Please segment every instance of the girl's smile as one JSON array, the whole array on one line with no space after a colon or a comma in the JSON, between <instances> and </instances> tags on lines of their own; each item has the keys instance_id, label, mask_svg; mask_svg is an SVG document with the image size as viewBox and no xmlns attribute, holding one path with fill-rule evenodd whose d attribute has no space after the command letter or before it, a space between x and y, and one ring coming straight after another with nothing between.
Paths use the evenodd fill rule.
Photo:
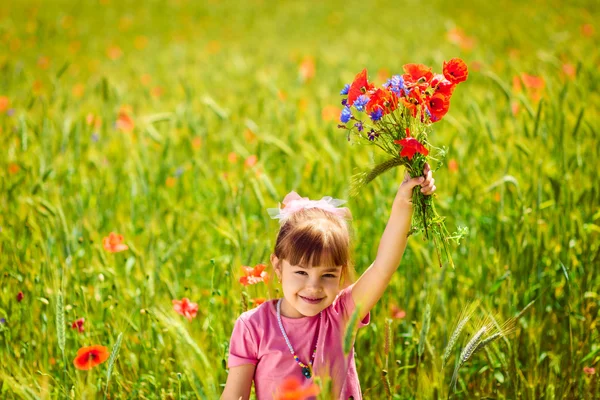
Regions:
<instances>
[{"instance_id":1,"label":"girl's smile","mask_svg":"<svg viewBox=\"0 0 600 400\"><path fill-rule=\"evenodd\" d=\"M272 262L278 276L281 280L284 300L282 303L281 310L282 315L291 318L297 318L314 316L332 304L340 290L340 278L341 266L335 267L323 267L319 266L307 267L296 265L292 265L286 260L279 259L273 255Z\"/></svg>"}]
</instances>

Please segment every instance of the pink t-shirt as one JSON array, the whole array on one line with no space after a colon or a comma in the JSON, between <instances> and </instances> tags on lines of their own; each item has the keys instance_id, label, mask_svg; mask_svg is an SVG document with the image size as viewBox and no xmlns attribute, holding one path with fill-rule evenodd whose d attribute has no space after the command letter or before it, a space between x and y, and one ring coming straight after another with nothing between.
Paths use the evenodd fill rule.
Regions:
<instances>
[{"instance_id":1,"label":"pink t-shirt","mask_svg":"<svg viewBox=\"0 0 600 400\"><path fill-rule=\"evenodd\" d=\"M349 287L342 290L332 304L322 312L322 321L319 316L298 318L281 317L284 328L293 347L302 362L307 365L318 334L317 350L313 367L316 375L332 377L334 390L340 394L339 398L346 400L352 396L354 400L363 399L355 364L353 346L347 358L343 352L343 339L347 323L356 308ZM292 357L278 325L276 313L276 304L278 300L273 300L263 303L258 307L243 313L236 321L231 338L228 364L229 368L245 364L256 364L254 379L255 389L258 400L272 399L277 388L287 377L295 376L303 382L307 382L301 369ZM370 313L357 326L362 327L370 322Z\"/></svg>"}]
</instances>

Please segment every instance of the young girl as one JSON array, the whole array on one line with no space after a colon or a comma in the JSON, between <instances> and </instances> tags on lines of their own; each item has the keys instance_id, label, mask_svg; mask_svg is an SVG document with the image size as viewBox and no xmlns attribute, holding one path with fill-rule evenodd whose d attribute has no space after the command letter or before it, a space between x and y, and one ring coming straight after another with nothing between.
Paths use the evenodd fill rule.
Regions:
<instances>
[{"instance_id":1,"label":"young girl","mask_svg":"<svg viewBox=\"0 0 600 400\"><path fill-rule=\"evenodd\" d=\"M348 209L337 207L344 202L326 197L318 201L301 198L294 192L287 195L281 208L269 211L273 218L279 218L281 224L271 262L282 287L283 298L265 302L258 307L242 314L236 321L231 338L228 365L230 369L222 400L249 399L253 380L258 400L272 399L277 389L286 378L296 377L304 382L318 376L331 379L336 399L362 399L353 350L346 356L343 350L343 340L347 324L356 309L358 313L358 328L369 324L371 309L381 297L399 264L406 246L412 215L412 188L420 184L423 194L429 195L436 191L430 168L426 163L422 177L412 179L407 175L396 193L389 220L381 239L375 261L356 282L351 283L350 237L347 223L351 216Z\"/></svg>"}]
</instances>

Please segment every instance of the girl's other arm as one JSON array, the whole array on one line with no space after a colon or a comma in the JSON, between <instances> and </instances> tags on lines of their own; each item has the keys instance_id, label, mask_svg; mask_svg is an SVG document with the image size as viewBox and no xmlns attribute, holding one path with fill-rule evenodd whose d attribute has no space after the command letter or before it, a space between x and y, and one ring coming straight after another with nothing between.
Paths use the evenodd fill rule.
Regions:
<instances>
[{"instance_id":1,"label":"girl's other arm","mask_svg":"<svg viewBox=\"0 0 600 400\"><path fill-rule=\"evenodd\" d=\"M230 368L224 391L221 397L221 400L249 400L255 369L255 364L244 364L236 367Z\"/></svg>"},{"instance_id":2,"label":"girl's other arm","mask_svg":"<svg viewBox=\"0 0 600 400\"><path fill-rule=\"evenodd\" d=\"M407 242L407 235L410 229L412 214L412 188L420 184L423 194L430 195L436 190L429 165L425 163L424 172L425 177L409 178L408 173L399 188L393 204L391 214L381 239L375 261L352 286L352 297L359 311L359 320L363 319L382 296L394 273L400 264Z\"/></svg>"}]
</instances>

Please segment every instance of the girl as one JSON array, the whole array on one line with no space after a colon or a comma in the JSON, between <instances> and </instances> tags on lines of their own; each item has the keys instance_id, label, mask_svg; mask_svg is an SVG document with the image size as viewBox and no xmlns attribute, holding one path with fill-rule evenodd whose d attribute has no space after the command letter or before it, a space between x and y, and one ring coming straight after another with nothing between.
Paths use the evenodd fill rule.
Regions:
<instances>
[{"instance_id":1,"label":"girl","mask_svg":"<svg viewBox=\"0 0 600 400\"><path fill-rule=\"evenodd\" d=\"M398 190L392 206L391 215L381 239L375 261L356 282L351 283L350 235L347 222L351 217L349 209L337 207L344 202L326 197L318 201L301 198L294 191L286 196L280 209L268 210L272 217L279 219L281 224L271 262L283 289L283 298L265 302L258 307L242 314L236 321L231 338L228 365L230 369L222 400L249 399L253 380L258 400L272 399L277 389L286 378L295 377L305 382L316 376L331 379L334 398L358 400L362 398L352 349L348 355L344 354L342 343L347 323L356 309L359 328L369 323L371 309L381 297L399 264L406 246L412 215L412 188L420 184L422 193L429 195L436 190L429 165L425 164L424 176L412 179L407 175Z\"/></svg>"}]
</instances>

